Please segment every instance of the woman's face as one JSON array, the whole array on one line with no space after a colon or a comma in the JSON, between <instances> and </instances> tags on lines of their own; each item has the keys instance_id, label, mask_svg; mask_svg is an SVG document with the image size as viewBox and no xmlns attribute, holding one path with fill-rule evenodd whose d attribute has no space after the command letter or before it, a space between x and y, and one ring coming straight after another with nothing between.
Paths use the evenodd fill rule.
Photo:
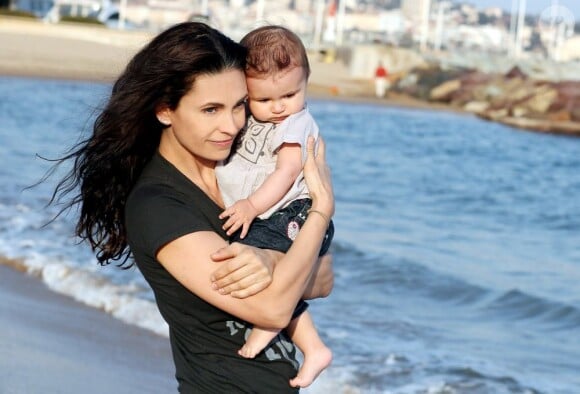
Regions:
<instances>
[{"instance_id":1,"label":"woman's face","mask_svg":"<svg viewBox=\"0 0 580 394\"><path fill-rule=\"evenodd\" d=\"M157 116L160 122L168 126L163 133L160 149L179 154L189 153L198 161L206 161L213 162L225 159L229 155L234 139L246 122L245 103L247 96L247 90L244 73L239 70L231 69L215 74L200 75L196 78L192 88L187 94L183 96L175 110L166 108L158 111Z\"/></svg>"}]
</instances>

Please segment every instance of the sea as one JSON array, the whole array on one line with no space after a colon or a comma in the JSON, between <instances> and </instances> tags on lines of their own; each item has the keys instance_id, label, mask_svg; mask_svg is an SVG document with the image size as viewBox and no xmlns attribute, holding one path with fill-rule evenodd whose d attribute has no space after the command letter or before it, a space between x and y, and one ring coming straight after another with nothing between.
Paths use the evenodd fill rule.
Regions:
<instances>
[{"instance_id":1,"label":"sea","mask_svg":"<svg viewBox=\"0 0 580 394\"><path fill-rule=\"evenodd\" d=\"M329 298L311 301L311 311L322 338L334 352L333 363L305 393L441 393L535 393L572 394L580 392L580 141L576 138L523 131L462 114L339 101L313 99L308 103L326 141L336 197L335 236L331 250L334 257L335 287ZM51 159L60 157L90 132L92 118L107 98L111 85L97 83L0 77L0 255L5 263L20 265L54 291L65 294L126 322L166 336L168 329L158 313L151 293L138 270L99 266L89 248L73 236L76 209L54 218L60 207L47 205L57 180L67 168L55 168L51 176L39 183L52 167Z\"/></svg>"}]
</instances>

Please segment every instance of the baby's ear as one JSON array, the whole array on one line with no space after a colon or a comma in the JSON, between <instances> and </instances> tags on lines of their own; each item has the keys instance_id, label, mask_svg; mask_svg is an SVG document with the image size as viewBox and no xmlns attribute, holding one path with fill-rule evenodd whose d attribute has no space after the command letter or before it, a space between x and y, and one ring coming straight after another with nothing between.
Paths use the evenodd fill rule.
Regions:
<instances>
[{"instance_id":1,"label":"baby's ear","mask_svg":"<svg viewBox=\"0 0 580 394\"><path fill-rule=\"evenodd\" d=\"M171 115L170 117L171 111L167 107L163 107L156 110L156 116L159 122L166 126L170 126L171 124Z\"/></svg>"}]
</instances>

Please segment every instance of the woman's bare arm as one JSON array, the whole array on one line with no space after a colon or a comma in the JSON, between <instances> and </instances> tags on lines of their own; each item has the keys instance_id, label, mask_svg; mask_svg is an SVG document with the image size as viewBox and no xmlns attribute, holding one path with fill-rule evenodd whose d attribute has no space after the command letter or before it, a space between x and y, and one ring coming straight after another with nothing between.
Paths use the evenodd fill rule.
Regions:
<instances>
[{"instance_id":1,"label":"woman's bare arm","mask_svg":"<svg viewBox=\"0 0 580 394\"><path fill-rule=\"evenodd\" d=\"M266 260L250 260L238 261L236 266L230 266L230 279L225 279L224 282L231 281L229 285L223 286L218 290L223 294L228 294L233 297L238 298L246 298L255 294L269 286L271 282L274 268L276 263L284 255L280 252L274 251L268 251ZM334 275L332 263L332 254L327 254L319 258L319 264L317 270L313 273L303 296L304 300L319 298L323 298L328 296L332 290L334 283ZM214 262L221 262L223 257L220 251L211 255ZM216 282L215 289L219 289Z\"/></svg>"},{"instance_id":2,"label":"woman's bare arm","mask_svg":"<svg viewBox=\"0 0 580 394\"><path fill-rule=\"evenodd\" d=\"M328 297L333 289L334 283L334 273L332 264L333 262L331 254L327 254L319 258L320 259L318 269L314 272L303 296L303 299L308 300L318 298Z\"/></svg>"}]
</instances>

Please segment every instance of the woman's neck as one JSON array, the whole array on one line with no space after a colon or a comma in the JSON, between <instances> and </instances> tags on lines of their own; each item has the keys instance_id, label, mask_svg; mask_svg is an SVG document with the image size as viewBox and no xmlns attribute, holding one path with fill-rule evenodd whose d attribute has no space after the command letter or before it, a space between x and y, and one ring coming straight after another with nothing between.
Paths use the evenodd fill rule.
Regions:
<instances>
[{"instance_id":1,"label":"woman's neck","mask_svg":"<svg viewBox=\"0 0 580 394\"><path fill-rule=\"evenodd\" d=\"M215 173L216 162L198 157L183 149L177 149L171 144L164 143L163 138L159 147L159 153L182 173L186 177L197 186L210 198L219 206L224 207L223 201L220 194Z\"/></svg>"}]
</instances>

